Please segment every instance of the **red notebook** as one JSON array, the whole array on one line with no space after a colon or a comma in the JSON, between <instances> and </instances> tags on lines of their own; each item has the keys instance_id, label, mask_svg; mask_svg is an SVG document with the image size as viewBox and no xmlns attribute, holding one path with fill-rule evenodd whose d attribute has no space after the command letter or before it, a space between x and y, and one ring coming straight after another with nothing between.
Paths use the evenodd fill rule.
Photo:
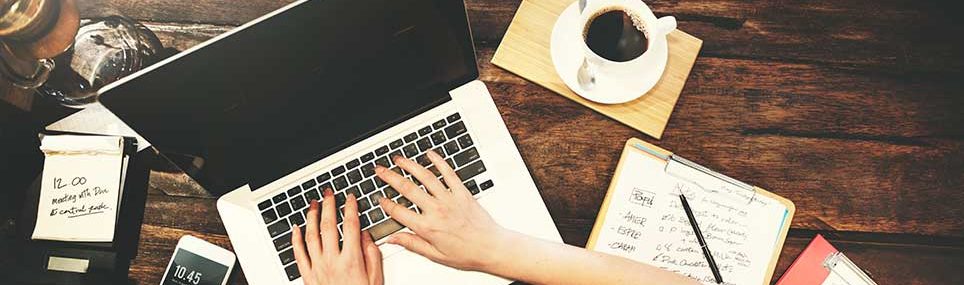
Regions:
<instances>
[{"instance_id":1,"label":"red notebook","mask_svg":"<svg viewBox=\"0 0 964 285\"><path fill-rule=\"evenodd\" d=\"M862 270L855 265L844 255L829 243L825 238L818 234L814 239L794 262L776 284L781 285L809 285L862 284L877 285L874 281Z\"/></svg>"}]
</instances>

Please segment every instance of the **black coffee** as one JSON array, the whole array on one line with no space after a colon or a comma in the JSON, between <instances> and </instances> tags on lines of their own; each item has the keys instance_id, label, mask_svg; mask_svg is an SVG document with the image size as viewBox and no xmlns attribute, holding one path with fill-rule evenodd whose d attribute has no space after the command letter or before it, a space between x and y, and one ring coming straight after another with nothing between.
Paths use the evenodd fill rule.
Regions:
<instances>
[{"instance_id":1,"label":"black coffee","mask_svg":"<svg viewBox=\"0 0 964 285\"><path fill-rule=\"evenodd\" d=\"M584 32L584 38L589 48L598 55L606 59L613 61L622 62L629 61L638 57L646 51L648 44L647 39L644 32L636 27L632 18L627 12L617 9L612 10L600 13L590 20Z\"/></svg>"}]
</instances>

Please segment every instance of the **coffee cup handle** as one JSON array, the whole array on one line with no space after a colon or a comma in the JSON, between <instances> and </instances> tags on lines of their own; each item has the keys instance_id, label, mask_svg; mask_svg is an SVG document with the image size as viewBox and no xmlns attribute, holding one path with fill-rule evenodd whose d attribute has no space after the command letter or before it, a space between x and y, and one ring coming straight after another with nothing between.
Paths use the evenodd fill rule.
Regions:
<instances>
[{"instance_id":1,"label":"coffee cup handle","mask_svg":"<svg viewBox=\"0 0 964 285\"><path fill-rule=\"evenodd\" d=\"M656 20L657 26L657 35L663 36L671 32L677 28L677 22L675 16L666 16Z\"/></svg>"}]
</instances>

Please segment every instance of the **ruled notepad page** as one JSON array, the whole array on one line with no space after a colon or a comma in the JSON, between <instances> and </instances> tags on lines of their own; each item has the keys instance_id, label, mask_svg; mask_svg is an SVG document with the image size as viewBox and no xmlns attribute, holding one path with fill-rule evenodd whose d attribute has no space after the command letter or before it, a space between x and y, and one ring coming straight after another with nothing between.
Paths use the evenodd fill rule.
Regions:
<instances>
[{"instance_id":1,"label":"ruled notepad page","mask_svg":"<svg viewBox=\"0 0 964 285\"><path fill-rule=\"evenodd\" d=\"M665 171L668 163L661 159L637 152L630 152L623 163L602 225L602 229L593 250L625 257L692 277L706 284L716 284L714 278L680 202L679 193L685 194L721 272L725 284L763 284L787 208L772 198L754 195L749 191L698 171L688 172L675 171L673 176Z\"/></svg>"}]
</instances>

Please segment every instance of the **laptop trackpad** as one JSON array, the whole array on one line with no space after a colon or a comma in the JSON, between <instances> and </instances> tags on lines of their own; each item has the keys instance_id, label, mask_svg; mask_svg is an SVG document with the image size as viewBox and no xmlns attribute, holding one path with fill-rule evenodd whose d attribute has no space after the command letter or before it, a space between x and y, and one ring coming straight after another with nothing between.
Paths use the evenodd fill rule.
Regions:
<instances>
[{"instance_id":1,"label":"laptop trackpad","mask_svg":"<svg viewBox=\"0 0 964 285\"><path fill-rule=\"evenodd\" d=\"M380 241L375 241L382 253L383 260L387 260L394 255L396 255L399 253L407 251L404 247L397 245L387 243L387 238ZM406 228L397 232L401 232L414 233L410 229Z\"/></svg>"}]
</instances>

